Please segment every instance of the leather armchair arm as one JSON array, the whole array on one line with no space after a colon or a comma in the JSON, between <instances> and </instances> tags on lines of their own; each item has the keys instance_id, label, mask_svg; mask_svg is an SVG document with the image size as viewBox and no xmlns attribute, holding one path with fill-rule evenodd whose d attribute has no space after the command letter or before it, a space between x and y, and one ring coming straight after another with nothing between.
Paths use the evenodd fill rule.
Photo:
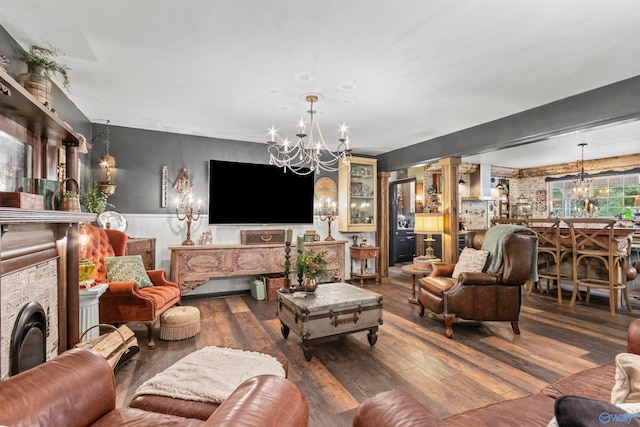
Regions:
<instances>
[{"instance_id":1,"label":"leather armchair arm","mask_svg":"<svg viewBox=\"0 0 640 427\"><path fill-rule=\"evenodd\" d=\"M71 349L46 362L0 382L0 424L10 426L89 426L106 414L115 409L116 403L116 389L112 369L105 358L91 350L83 349Z\"/></svg>"},{"instance_id":2,"label":"leather armchair arm","mask_svg":"<svg viewBox=\"0 0 640 427\"><path fill-rule=\"evenodd\" d=\"M458 283L461 285L495 285L500 283L499 276L492 274L480 272L462 272L458 277Z\"/></svg>"},{"instance_id":3,"label":"leather armchair arm","mask_svg":"<svg viewBox=\"0 0 640 427\"><path fill-rule=\"evenodd\" d=\"M204 426L228 427L244 427L267 426L290 427L307 427L309 420L309 410L308 403L304 395L293 382L281 377L273 375L258 375L247 380L231 393L205 423Z\"/></svg>"},{"instance_id":4,"label":"leather armchair arm","mask_svg":"<svg viewBox=\"0 0 640 427\"><path fill-rule=\"evenodd\" d=\"M627 352L629 353L640 354L640 319L635 319L629 326L628 333Z\"/></svg>"},{"instance_id":5,"label":"leather armchair arm","mask_svg":"<svg viewBox=\"0 0 640 427\"><path fill-rule=\"evenodd\" d=\"M434 277L451 277L455 268L455 264L441 263L431 263L432 271L429 276Z\"/></svg>"},{"instance_id":6,"label":"leather armchair arm","mask_svg":"<svg viewBox=\"0 0 640 427\"><path fill-rule=\"evenodd\" d=\"M353 421L353 427L423 427L427 426L432 427L445 426L436 414L416 400L413 396L406 392L401 390L394 389L380 393L372 397L365 399L357 409Z\"/></svg>"}]
</instances>

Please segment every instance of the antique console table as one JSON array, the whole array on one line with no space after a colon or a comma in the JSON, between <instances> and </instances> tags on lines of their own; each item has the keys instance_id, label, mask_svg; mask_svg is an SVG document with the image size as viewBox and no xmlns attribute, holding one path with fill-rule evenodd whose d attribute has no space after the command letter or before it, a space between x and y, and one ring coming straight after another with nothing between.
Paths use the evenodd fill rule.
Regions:
<instances>
[{"instance_id":1,"label":"antique console table","mask_svg":"<svg viewBox=\"0 0 640 427\"><path fill-rule=\"evenodd\" d=\"M285 260L285 246L281 244L259 244L253 245L231 244L212 244L214 245L168 246L171 252L170 273L170 280L180 285L183 295L214 278L223 277L258 275L283 272ZM304 244L305 249L326 250L329 263L328 270L334 281L339 282L344 281L345 249L345 240L310 242ZM291 278L295 278L295 258L297 251L295 243L291 249Z\"/></svg>"}]
</instances>

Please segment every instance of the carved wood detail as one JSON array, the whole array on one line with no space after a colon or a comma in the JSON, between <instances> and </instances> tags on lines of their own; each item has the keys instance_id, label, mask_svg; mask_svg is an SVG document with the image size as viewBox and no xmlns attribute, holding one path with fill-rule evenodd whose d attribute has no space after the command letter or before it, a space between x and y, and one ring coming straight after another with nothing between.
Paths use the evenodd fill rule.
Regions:
<instances>
[{"instance_id":1,"label":"carved wood detail","mask_svg":"<svg viewBox=\"0 0 640 427\"><path fill-rule=\"evenodd\" d=\"M284 269L285 258L284 245L278 244L264 245L212 245L170 246L171 255L170 274L171 281L177 283L181 288L183 295L214 278L259 275L273 273L282 273ZM315 250L326 249L328 262L328 271L339 281L344 281L345 251L345 241L337 240L305 243L305 248L311 248ZM294 244L291 251L292 273L297 250Z\"/></svg>"}]
</instances>

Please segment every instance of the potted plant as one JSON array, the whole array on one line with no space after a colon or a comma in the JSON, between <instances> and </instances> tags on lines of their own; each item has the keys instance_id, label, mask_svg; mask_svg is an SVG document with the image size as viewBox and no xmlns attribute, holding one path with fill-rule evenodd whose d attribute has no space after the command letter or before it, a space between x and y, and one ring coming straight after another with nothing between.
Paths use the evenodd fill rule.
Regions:
<instances>
[{"instance_id":1,"label":"potted plant","mask_svg":"<svg viewBox=\"0 0 640 427\"><path fill-rule=\"evenodd\" d=\"M310 249L307 249L297 255L296 262L296 272L298 275L303 274L304 278L303 285L306 292L314 292L317 287L317 282L319 278L326 275L328 262L326 257L327 253L325 249L316 252Z\"/></svg>"},{"instance_id":2,"label":"potted plant","mask_svg":"<svg viewBox=\"0 0 640 427\"><path fill-rule=\"evenodd\" d=\"M69 68L55 59L62 52L58 49L51 46L45 47L35 45L31 45L28 50L23 52L19 58L27 64L27 72L19 76L19 80L23 87L38 100L50 108L51 104L51 83L48 77L52 74L59 74L63 79L63 85L65 89L69 89L69 78L68 74Z\"/></svg>"},{"instance_id":3,"label":"potted plant","mask_svg":"<svg viewBox=\"0 0 640 427\"><path fill-rule=\"evenodd\" d=\"M104 180L106 181L101 181L97 184L101 192L107 196L107 197L114 194L117 187L116 182L112 180Z\"/></svg>"},{"instance_id":4,"label":"potted plant","mask_svg":"<svg viewBox=\"0 0 640 427\"><path fill-rule=\"evenodd\" d=\"M102 191L101 187L99 183L94 181L91 187L87 192L80 195L80 203L83 208L88 212L95 213L99 214L105 211L107 207L116 207L107 201L109 195Z\"/></svg>"}]
</instances>

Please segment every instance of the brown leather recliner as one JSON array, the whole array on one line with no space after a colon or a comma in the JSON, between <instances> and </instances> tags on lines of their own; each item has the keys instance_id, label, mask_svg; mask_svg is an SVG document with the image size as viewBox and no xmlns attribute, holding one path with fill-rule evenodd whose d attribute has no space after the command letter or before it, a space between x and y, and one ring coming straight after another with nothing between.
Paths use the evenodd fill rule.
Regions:
<instances>
[{"instance_id":1,"label":"brown leather recliner","mask_svg":"<svg viewBox=\"0 0 640 427\"><path fill-rule=\"evenodd\" d=\"M449 338L453 338L453 321L456 316L467 320L490 321L510 321L515 335L520 333L518 325L521 301L521 288L530 278L532 270L532 260L535 260L537 237L533 231L520 226L521 230L506 235L502 241L502 262L497 272L492 274L484 272L461 272L456 280L451 277L456 264L434 263L432 272L429 276L421 278L418 299L420 306L419 315L424 317L425 309L444 315L445 325L445 335ZM480 250L487 230L467 232L465 236L465 246Z\"/></svg>"},{"instance_id":2,"label":"brown leather recliner","mask_svg":"<svg viewBox=\"0 0 640 427\"><path fill-rule=\"evenodd\" d=\"M166 280L166 273L164 269L146 271L154 286L140 289L136 282L108 282L104 258L111 256L124 256L126 252L127 236L123 231L104 229L90 225L86 225L86 231L89 237L87 245L87 258L96 264L92 278L99 283L109 283L109 289L99 298L99 315L100 323L117 324L135 321L143 322L147 326L148 332L148 345L153 348L155 344L153 333L159 316L169 308L179 303L181 299L181 292L178 285Z\"/></svg>"}]
</instances>

